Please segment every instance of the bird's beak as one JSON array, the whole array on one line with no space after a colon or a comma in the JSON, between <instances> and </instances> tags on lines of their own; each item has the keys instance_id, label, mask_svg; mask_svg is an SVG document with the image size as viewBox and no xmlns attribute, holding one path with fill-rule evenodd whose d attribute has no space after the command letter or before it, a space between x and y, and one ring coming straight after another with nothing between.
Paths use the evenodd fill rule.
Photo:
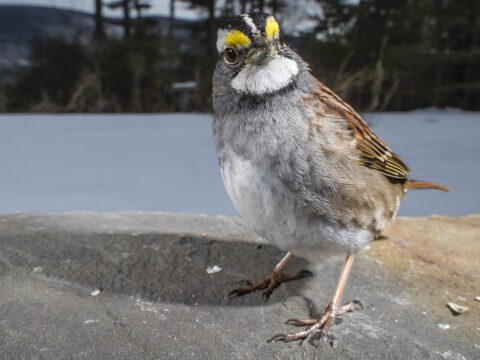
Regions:
<instances>
[{"instance_id":1,"label":"bird's beak","mask_svg":"<svg viewBox=\"0 0 480 360\"><path fill-rule=\"evenodd\" d=\"M248 55L249 63L256 65L261 65L267 62L268 62L268 50L263 48L253 48L249 53Z\"/></svg>"},{"instance_id":2,"label":"bird's beak","mask_svg":"<svg viewBox=\"0 0 480 360\"><path fill-rule=\"evenodd\" d=\"M268 40L263 37L257 37L253 42L251 48L248 53L247 56L248 63L255 65L262 65L270 61L273 57L273 51L272 42Z\"/></svg>"}]
</instances>

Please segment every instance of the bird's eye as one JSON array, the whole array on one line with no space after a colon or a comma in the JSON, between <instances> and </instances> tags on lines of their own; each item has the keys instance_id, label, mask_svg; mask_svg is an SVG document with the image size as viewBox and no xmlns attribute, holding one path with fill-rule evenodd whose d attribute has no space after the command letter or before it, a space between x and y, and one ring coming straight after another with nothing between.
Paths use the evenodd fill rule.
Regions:
<instances>
[{"instance_id":1,"label":"bird's eye","mask_svg":"<svg viewBox=\"0 0 480 360\"><path fill-rule=\"evenodd\" d=\"M230 65L233 65L237 64L240 57L238 52L236 49L232 48L228 48L224 50L224 55L223 57L225 62Z\"/></svg>"}]
</instances>

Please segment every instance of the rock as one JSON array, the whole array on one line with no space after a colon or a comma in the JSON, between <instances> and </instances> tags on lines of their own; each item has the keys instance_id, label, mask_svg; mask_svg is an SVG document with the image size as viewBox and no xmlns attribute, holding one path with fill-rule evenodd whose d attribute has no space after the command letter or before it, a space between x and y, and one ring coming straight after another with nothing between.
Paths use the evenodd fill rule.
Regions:
<instances>
[{"instance_id":1,"label":"rock","mask_svg":"<svg viewBox=\"0 0 480 360\"><path fill-rule=\"evenodd\" d=\"M447 305L454 315L459 315L464 313L468 311L469 309L468 307L457 304L452 302L448 302Z\"/></svg>"},{"instance_id":2,"label":"rock","mask_svg":"<svg viewBox=\"0 0 480 360\"><path fill-rule=\"evenodd\" d=\"M480 304L474 300L480 293L480 215L457 218L434 216L426 218L400 218L385 232L385 236L358 255L345 295L345 300L360 299L365 309L344 316L331 332L332 338L303 345L265 342L275 333L295 330L283 323L289 318L309 317L321 311L332 295L343 259L334 258L315 265L302 258L295 258L288 268L314 270L314 277L281 285L265 304L260 292L229 301L227 294L243 279L260 277L268 274L283 254L280 250L264 242L245 227L242 221L235 218L156 213L127 213L117 214L70 213L53 215L14 214L0 217L0 348L3 359L185 359L314 359L469 359L480 358ZM445 304L460 299L470 310L460 316L453 316Z\"/></svg>"}]
</instances>

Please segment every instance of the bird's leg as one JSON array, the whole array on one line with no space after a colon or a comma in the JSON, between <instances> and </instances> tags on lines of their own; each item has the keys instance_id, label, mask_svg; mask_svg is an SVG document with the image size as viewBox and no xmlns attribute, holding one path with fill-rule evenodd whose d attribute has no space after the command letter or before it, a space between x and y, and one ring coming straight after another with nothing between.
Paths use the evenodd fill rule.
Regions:
<instances>
[{"instance_id":1,"label":"bird's leg","mask_svg":"<svg viewBox=\"0 0 480 360\"><path fill-rule=\"evenodd\" d=\"M289 342L287 341L303 340L314 334L326 334L334 323L336 317L355 310L357 306L361 308L362 306L360 302L354 301L342 306L340 305L343 293L354 259L354 255L347 255L345 263L338 282L337 288L333 297L329 304L318 318L314 319L301 320L297 319L290 319L286 322L288 325L299 326L308 326L308 328L303 331L294 333L281 333L274 336L268 341L270 342L282 341Z\"/></svg>"},{"instance_id":2,"label":"bird's leg","mask_svg":"<svg viewBox=\"0 0 480 360\"><path fill-rule=\"evenodd\" d=\"M248 279L245 286L234 290L230 292L229 297L236 297L260 290L264 290L263 294L265 301L269 298L273 291L283 282L300 279L307 277L312 276L311 272L307 270L284 274L283 271L293 256L292 252L288 252L275 267L272 273L261 279L252 281Z\"/></svg>"}]
</instances>

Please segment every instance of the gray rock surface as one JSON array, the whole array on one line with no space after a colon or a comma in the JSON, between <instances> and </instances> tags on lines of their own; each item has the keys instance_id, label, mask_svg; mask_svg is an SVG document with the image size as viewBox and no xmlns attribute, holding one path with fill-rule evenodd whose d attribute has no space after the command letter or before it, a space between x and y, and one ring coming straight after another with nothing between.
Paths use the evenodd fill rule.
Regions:
<instances>
[{"instance_id":1,"label":"gray rock surface","mask_svg":"<svg viewBox=\"0 0 480 360\"><path fill-rule=\"evenodd\" d=\"M113 214L77 213L35 215L19 213L0 217L0 359L354 359L480 359L480 303L473 298L480 295L480 215L461 218L432 217L426 218L401 218L387 231L385 239L375 242L357 258L344 299L361 299L365 310L345 315L340 323L333 328L329 339L302 343L266 343L274 333L295 330L283 323L289 318L309 317L321 311L333 293L342 259L331 259L318 265L296 257L287 269L311 269L315 277L281 285L266 304L259 293L231 300L226 295L244 279L261 277L270 272L283 253L251 233L239 219L231 218L158 213L123 213ZM455 317L446 306L448 300L470 308L466 313ZM216 264L222 271L210 274L205 270ZM442 329L439 324L448 325L449 329Z\"/></svg>"}]
</instances>

